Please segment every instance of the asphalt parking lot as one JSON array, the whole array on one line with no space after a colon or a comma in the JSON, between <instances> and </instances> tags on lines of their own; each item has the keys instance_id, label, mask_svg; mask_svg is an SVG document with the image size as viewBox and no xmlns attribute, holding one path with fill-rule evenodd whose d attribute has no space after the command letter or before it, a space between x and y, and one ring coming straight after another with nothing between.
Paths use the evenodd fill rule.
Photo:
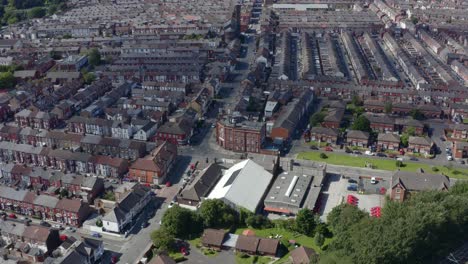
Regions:
<instances>
[{"instance_id":1,"label":"asphalt parking lot","mask_svg":"<svg viewBox=\"0 0 468 264\"><path fill-rule=\"evenodd\" d=\"M326 217L331 211L335 207L346 201L348 195L352 195L360 199L357 206L368 213L372 207L379 206L383 206L385 199L385 195L379 194L382 189L388 190L389 182L383 179L378 179L375 184L371 183L371 178L353 178L354 182L349 184L348 178L342 178L341 175L335 174L329 174L326 182L322 190L322 194L320 200L320 208L319 213L322 221L326 221ZM350 184L359 185L358 190L362 192L354 191L350 191L347 189Z\"/></svg>"}]
</instances>

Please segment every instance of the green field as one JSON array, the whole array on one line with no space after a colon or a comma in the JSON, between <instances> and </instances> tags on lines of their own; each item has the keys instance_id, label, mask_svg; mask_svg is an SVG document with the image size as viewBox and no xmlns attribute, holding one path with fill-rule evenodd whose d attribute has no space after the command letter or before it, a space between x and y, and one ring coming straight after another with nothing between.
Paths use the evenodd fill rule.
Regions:
<instances>
[{"instance_id":1,"label":"green field","mask_svg":"<svg viewBox=\"0 0 468 264\"><path fill-rule=\"evenodd\" d=\"M241 264L267 264L273 261L273 259L269 257L263 256L255 256L257 257L246 255L242 255L238 253L236 255L236 263Z\"/></svg>"},{"instance_id":2,"label":"green field","mask_svg":"<svg viewBox=\"0 0 468 264\"><path fill-rule=\"evenodd\" d=\"M320 159L320 152L304 152L298 154L297 158L307 160L320 161L335 165L340 165L354 167L365 167L366 161L372 163L375 169L393 171L398 169L395 160L381 159L373 158L369 158L363 155L361 156L353 156L346 154L337 154L328 152L324 153L329 157L326 159ZM468 179L468 169L450 168L442 166L434 166L427 164L423 164L411 162L404 161L404 166L399 169L405 171L410 171L415 172L420 168L428 173L442 173L450 177L462 179ZM435 167L439 170L435 172L431 168Z\"/></svg>"}]
</instances>

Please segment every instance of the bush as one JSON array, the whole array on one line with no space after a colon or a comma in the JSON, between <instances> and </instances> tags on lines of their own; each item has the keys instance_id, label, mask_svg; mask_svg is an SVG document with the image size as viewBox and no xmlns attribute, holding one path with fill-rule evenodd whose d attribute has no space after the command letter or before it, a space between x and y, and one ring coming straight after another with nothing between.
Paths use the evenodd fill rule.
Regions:
<instances>
[{"instance_id":1,"label":"bush","mask_svg":"<svg viewBox=\"0 0 468 264\"><path fill-rule=\"evenodd\" d=\"M399 167L403 167L403 162L398 160L397 162L396 160L396 166Z\"/></svg>"},{"instance_id":2,"label":"bush","mask_svg":"<svg viewBox=\"0 0 468 264\"><path fill-rule=\"evenodd\" d=\"M322 159L326 159L329 157L324 153L320 153L320 158Z\"/></svg>"},{"instance_id":3,"label":"bush","mask_svg":"<svg viewBox=\"0 0 468 264\"><path fill-rule=\"evenodd\" d=\"M432 171L434 172L438 172L440 170L436 167L432 167Z\"/></svg>"},{"instance_id":4,"label":"bush","mask_svg":"<svg viewBox=\"0 0 468 264\"><path fill-rule=\"evenodd\" d=\"M314 241L316 245L321 247L324 244L325 240L324 236L320 233L316 233L316 235L314 237Z\"/></svg>"},{"instance_id":5,"label":"bush","mask_svg":"<svg viewBox=\"0 0 468 264\"><path fill-rule=\"evenodd\" d=\"M101 227L103 226L103 223L101 219L98 219L96 222L96 226Z\"/></svg>"},{"instance_id":6,"label":"bush","mask_svg":"<svg viewBox=\"0 0 468 264\"><path fill-rule=\"evenodd\" d=\"M250 256L248 254L244 253L240 253L239 256L241 258L249 258Z\"/></svg>"}]
</instances>

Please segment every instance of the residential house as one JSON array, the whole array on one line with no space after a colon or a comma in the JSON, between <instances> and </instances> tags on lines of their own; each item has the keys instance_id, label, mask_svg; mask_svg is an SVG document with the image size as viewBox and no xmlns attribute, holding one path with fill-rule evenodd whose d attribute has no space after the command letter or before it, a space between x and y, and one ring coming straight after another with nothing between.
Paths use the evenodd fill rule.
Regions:
<instances>
[{"instance_id":1,"label":"residential house","mask_svg":"<svg viewBox=\"0 0 468 264\"><path fill-rule=\"evenodd\" d=\"M396 119L395 122L397 130L401 133L403 132L407 132L409 128L410 128L414 129L415 135L420 136L424 135L424 129L425 129L424 125L421 121L413 119L414 118L406 118L404 119Z\"/></svg>"},{"instance_id":2,"label":"residential house","mask_svg":"<svg viewBox=\"0 0 468 264\"><path fill-rule=\"evenodd\" d=\"M113 210L107 213L102 219L103 225L102 229L107 232L118 233L122 233L126 231L137 215L147 206L151 199L151 188L138 184L133 187L131 191L127 193L124 197L117 202Z\"/></svg>"},{"instance_id":3,"label":"residential house","mask_svg":"<svg viewBox=\"0 0 468 264\"><path fill-rule=\"evenodd\" d=\"M379 133L378 136L377 145L378 149L382 151L387 150L398 150L399 148L400 143L400 139L398 135L392 134L383 133Z\"/></svg>"},{"instance_id":4,"label":"residential house","mask_svg":"<svg viewBox=\"0 0 468 264\"><path fill-rule=\"evenodd\" d=\"M151 139L156 133L158 127L158 123L152 122L148 122L148 123L140 128L134 133L133 138L136 140L147 141Z\"/></svg>"},{"instance_id":5,"label":"residential house","mask_svg":"<svg viewBox=\"0 0 468 264\"><path fill-rule=\"evenodd\" d=\"M52 256L46 259L46 264L65 264L72 263L91 264L98 263L104 253L104 241L95 239L83 237L80 240L72 236L69 236L52 255ZM59 256L55 258L54 256Z\"/></svg>"},{"instance_id":6,"label":"residential house","mask_svg":"<svg viewBox=\"0 0 468 264\"><path fill-rule=\"evenodd\" d=\"M229 116L224 119L219 120L216 125L216 140L219 146L225 149L237 152L248 152L259 153L263 146L266 135L266 128L265 123L245 120L241 117Z\"/></svg>"},{"instance_id":7,"label":"residential house","mask_svg":"<svg viewBox=\"0 0 468 264\"><path fill-rule=\"evenodd\" d=\"M115 158L108 156L104 156L100 155L94 157L95 171L96 174L101 176L115 178L121 178L127 173L129 168L129 164L128 160L121 158L115 157Z\"/></svg>"},{"instance_id":8,"label":"residential house","mask_svg":"<svg viewBox=\"0 0 468 264\"><path fill-rule=\"evenodd\" d=\"M196 210L202 201L203 198L207 197L209 193L214 186L223 175L223 167L215 163L211 163L205 168L201 171L198 174L192 181L189 185L188 185L178 194L177 198L177 202L179 206L194 210Z\"/></svg>"},{"instance_id":9,"label":"residential house","mask_svg":"<svg viewBox=\"0 0 468 264\"><path fill-rule=\"evenodd\" d=\"M89 118L78 116L74 116L68 120L68 128L72 133L87 134L110 137L112 134L112 127L113 121L108 120L99 118Z\"/></svg>"},{"instance_id":10,"label":"residential house","mask_svg":"<svg viewBox=\"0 0 468 264\"><path fill-rule=\"evenodd\" d=\"M15 122L17 126L24 127L28 127L42 129L53 129L59 124L59 120L55 114L46 112L38 111L32 111L28 109L23 109L23 110L15 114Z\"/></svg>"},{"instance_id":11,"label":"residential house","mask_svg":"<svg viewBox=\"0 0 468 264\"><path fill-rule=\"evenodd\" d=\"M155 255L148 264L176 264L176 263L173 259L166 255L160 254L156 256Z\"/></svg>"},{"instance_id":12,"label":"residential house","mask_svg":"<svg viewBox=\"0 0 468 264\"><path fill-rule=\"evenodd\" d=\"M254 236L239 235L236 242L235 249L237 252L241 252L246 253L252 255L265 255L275 257L277 253L279 246L279 240L275 239L265 238L261 238Z\"/></svg>"},{"instance_id":13,"label":"residential house","mask_svg":"<svg viewBox=\"0 0 468 264\"><path fill-rule=\"evenodd\" d=\"M50 229L42 226L36 225L30 225L19 222L8 221L4 220L0 220L0 231L2 238L5 242L9 244L18 242L27 244L31 248L35 248L40 249L43 253L48 254L58 248L61 243L59 236L59 231L55 229Z\"/></svg>"},{"instance_id":14,"label":"residential house","mask_svg":"<svg viewBox=\"0 0 468 264\"><path fill-rule=\"evenodd\" d=\"M189 101L188 107L194 109L197 113L199 119L203 117L210 107L211 105L211 100L212 98L208 89L204 88L202 88L190 102Z\"/></svg>"},{"instance_id":15,"label":"residential house","mask_svg":"<svg viewBox=\"0 0 468 264\"><path fill-rule=\"evenodd\" d=\"M60 72L62 71L48 71L46 75L46 79L51 81L53 83L59 84L63 84L69 82L76 81L74 80L79 80L82 74L78 71Z\"/></svg>"},{"instance_id":16,"label":"residential house","mask_svg":"<svg viewBox=\"0 0 468 264\"><path fill-rule=\"evenodd\" d=\"M190 120L183 118L179 119L174 122L167 122L160 127L159 128L156 133L156 140L161 141L168 141L174 144L179 145L185 145L189 143L190 139L193 134L193 124Z\"/></svg>"},{"instance_id":17,"label":"residential house","mask_svg":"<svg viewBox=\"0 0 468 264\"><path fill-rule=\"evenodd\" d=\"M291 260L292 264L307 264L312 263L314 256L317 256L317 254L313 249L302 246L296 248L292 251L289 259Z\"/></svg>"},{"instance_id":18,"label":"residential house","mask_svg":"<svg viewBox=\"0 0 468 264\"><path fill-rule=\"evenodd\" d=\"M130 166L129 171L129 178L144 183L158 184L162 184L166 180L166 176L175 164L177 157L177 146L167 141L164 141L149 155L146 157L138 159Z\"/></svg>"},{"instance_id":19,"label":"residential house","mask_svg":"<svg viewBox=\"0 0 468 264\"><path fill-rule=\"evenodd\" d=\"M370 125L373 131L385 133L391 133L395 132L395 120L387 115L379 115L368 113L367 113L363 115L370 121Z\"/></svg>"},{"instance_id":20,"label":"residential house","mask_svg":"<svg viewBox=\"0 0 468 264\"><path fill-rule=\"evenodd\" d=\"M407 150L412 152L415 153L419 153L427 155L430 154L431 150L433 146L433 143L431 139L427 137L422 137L410 136L408 142L408 146Z\"/></svg>"},{"instance_id":21,"label":"residential house","mask_svg":"<svg viewBox=\"0 0 468 264\"><path fill-rule=\"evenodd\" d=\"M329 128L339 128L344 115L344 110L342 109L329 109L328 113L327 114L324 118L323 122L320 124L324 127Z\"/></svg>"},{"instance_id":22,"label":"residential house","mask_svg":"<svg viewBox=\"0 0 468 264\"><path fill-rule=\"evenodd\" d=\"M400 171L396 171L392 177L392 182L390 194L390 198L393 200L402 202L410 197L412 193L423 191L435 190L442 191L448 190L450 187L450 179L446 176L438 174L430 174L414 172Z\"/></svg>"},{"instance_id":23,"label":"residential house","mask_svg":"<svg viewBox=\"0 0 468 264\"><path fill-rule=\"evenodd\" d=\"M221 250L223 246L222 246L226 236L227 232L223 230L211 229L205 229L203 233L201 238L201 242L204 247L213 248L211 249Z\"/></svg>"},{"instance_id":24,"label":"residential house","mask_svg":"<svg viewBox=\"0 0 468 264\"><path fill-rule=\"evenodd\" d=\"M459 141L455 141L457 142L454 142L453 151L454 158L468 158L468 142Z\"/></svg>"},{"instance_id":25,"label":"residential house","mask_svg":"<svg viewBox=\"0 0 468 264\"><path fill-rule=\"evenodd\" d=\"M121 121L114 121L112 124L111 129L112 137L114 138L118 138L129 139L132 137L134 132L134 128L129 124L127 124Z\"/></svg>"},{"instance_id":26,"label":"residential house","mask_svg":"<svg viewBox=\"0 0 468 264\"><path fill-rule=\"evenodd\" d=\"M468 124L456 124L453 128L451 137L455 139L468 139Z\"/></svg>"},{"instance_id":27,"label":"residential house","mask_svg":"<svg viewBox=\"0 0 468 264\"><path fill-rule=\"evenodd\" d=\"M310 132L310 137L312 141L316 141L325 142L331 144L337 144L338 136L338 130L333 128L319 127L312 127L311 131Z\"/></svg>"},{"instance_id":28,"label":"residential house","mask_svg":"<svg viewBox=\"0 0 468 264\"><path fill-rule=\"evenodd\" d=\"M356 130L351 130L347 132L347 137L346 135L347 140L347 144L351 146L366 147L368 146L369 142L369 133L367 132Z\"/></svg>"}]
</instances>

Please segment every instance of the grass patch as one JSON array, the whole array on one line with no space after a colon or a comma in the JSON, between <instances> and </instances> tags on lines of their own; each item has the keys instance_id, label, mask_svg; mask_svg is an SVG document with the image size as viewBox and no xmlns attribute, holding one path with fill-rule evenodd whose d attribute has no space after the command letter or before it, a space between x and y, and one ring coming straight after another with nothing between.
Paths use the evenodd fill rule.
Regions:
<instances>
[{"instance_id":1,"label":"grass patch","mask_svg":"<svg viewBox=\"0 0 468 264\"><path fill-rule=\"evenodd\" d=\"M310 146L314 146L320 148L321 148L325 147L329 145L329 143L325 142L320 142L320 144L318 144L318 141L311 141L308 143Z\"/></svg>"},{"instance_id":2,"label":"grass patch","mask_svg":"<svg viewBox=\"0 0 468 264\"><path fill-rule=\"evenodd\" d=\"M185 261L186 259L184 255L182 253L178 252L172 252L174 253L169 253L169 257L171 257L174 261L178 263L179 262Z\"/></svg>"},{"instance_id":3,"label":"grass patch","mask_svg":"<svg viewBox=\"0 0 468 264\"><path fill-rule=\"evenodd\" d=\"M241 264L267 264L273 261L271 257L261 256L251 256L246 254L240 253L236 253L236 263Z\"/></svg>"},{"instance_id":4,"label":"grass patch","mask_svg":"<svg viewBox=\"0 0 468 264\"><path fill-rule=\"evenodd\" d=\"M191 247L200 248L202 247L201 238L202 237L197 237L197 238L190 240L188 240L188 241L191 246Z\"/></svg>"},{"instance_id":5,"label":"grass patch","mask_svg":"<svg viewBox=\"0 0 468 264\"><path fill-rule=\"evenodd\" d=\"M375 169L393 171L398 169L395 160L380 159L376 158L371 158L364 156L354 156L342 154L328 153L327 154L328 157L325 162L335 165L340 165L354 167L365 167L366 162L371 162ZM439 171L438 173L442 173L450 177L462 179L468 179L468 169L453 168L447 167L438 167ZM424 164L416 163L408 161L404 161L404 167L400 168L400 170L405 171L409 171L416 172L420 168L427 172L432 172L432 166L428 164ZM298 154L297 158L301 159L319 161L325 161L320 158L320 152L304 152Z\"/></svg>"},{"instance_id":6,"label":"grass patch","mask_svg":"<svg viewBox=\"0 0 468 264\"><path fill-rule=\"evenodd\" d=\"M218 251L217 251L213 249L208 248L204 248L201 250L204 255L209 257L213 257L217 255L218 255Z\"/></svg>"}]
</instances>

